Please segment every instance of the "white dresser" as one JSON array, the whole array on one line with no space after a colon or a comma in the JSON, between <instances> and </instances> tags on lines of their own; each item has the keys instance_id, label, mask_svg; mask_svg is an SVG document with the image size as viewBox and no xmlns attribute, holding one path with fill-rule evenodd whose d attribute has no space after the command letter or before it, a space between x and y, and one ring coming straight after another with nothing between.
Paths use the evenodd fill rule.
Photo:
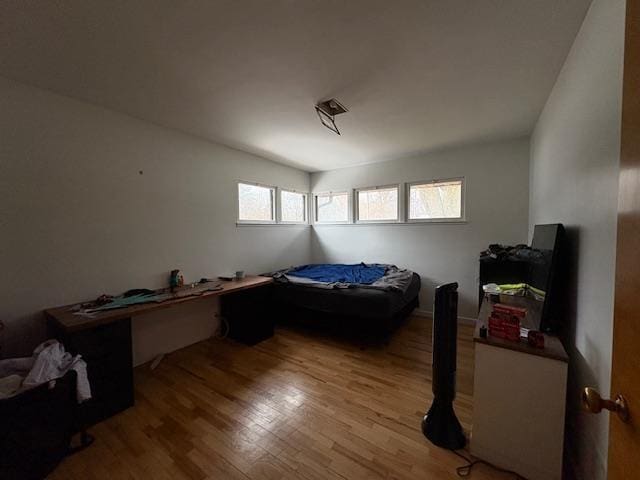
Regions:
<instances>
[{"instance_id":1,"label":"white dresser","mask_svg":"<svg viewBox=\"0 0 640 480\"><path fill-rule=\"evenodd\" d=\"M537 349L525 343L517 343L494 337L480 338L479 329L486 319L486 312L481 312L474 337L475 355L473 422L470 446L472 455L490 462L500 467L515 471L529 480L561 480L562 468L568 357L557 337L545 335L545 349Z\"/></svg>"}]
</instances>

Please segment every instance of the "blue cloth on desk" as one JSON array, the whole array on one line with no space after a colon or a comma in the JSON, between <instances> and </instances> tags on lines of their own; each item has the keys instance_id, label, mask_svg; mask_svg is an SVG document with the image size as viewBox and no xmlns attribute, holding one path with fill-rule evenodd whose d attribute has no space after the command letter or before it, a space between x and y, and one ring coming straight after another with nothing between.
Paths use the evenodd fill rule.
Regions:
<instances>
[{"instance_id":1,"label":"blue cloth on desk","mask_svg":"<svg viewBox=\"0 0 640 480\"><path fill-rule=\"evenodd\" d=\"M340 264L322 264L306 265L295 268L286 273L290 276L301 277L320 282L333 283L348 283L366 285L372 284L384 276L386 271L385 266L377 265L367 265L363 263L354 265Z\"/></svg>"},{"instance_id":2,"label":"blue cloth on desk","mask_svg":"<svg viewBox=\"0 0 640 480\"><path fill-rule=\"evenodd\" d=\"M143 293L126 297L122 296L114 297L112 301L103 305L89 309L92 312L96 312L124 308L135 305L155 302L158 303L172 298L172 295L167 293L158 293L154 292L150 294Z\"/></svg>"}]
</instances>

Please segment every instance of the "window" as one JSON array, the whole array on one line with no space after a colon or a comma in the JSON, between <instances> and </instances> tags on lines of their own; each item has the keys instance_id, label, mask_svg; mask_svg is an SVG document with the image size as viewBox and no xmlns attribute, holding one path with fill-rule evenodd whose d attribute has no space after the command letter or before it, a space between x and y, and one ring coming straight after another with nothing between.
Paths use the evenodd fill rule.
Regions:
<instances>
[{"instance_id":1,"label":"window","mask_svg":"<svg viewBox=\"0 0 640 480\"><path fill-rule=\"evenodd\" d=\"M281 222L286 223L306 223L307 209L306 195L302 193L291 191L281 190L280 195L280 202Z\"/></svg>"},{"instance_id":2,"label":"window","mask_svg":"<svg viewBox=\"0 0 640 480\"><path fill-rule=\"evenodd\" d=\"M241 223L275 223L275 188L253 184L242 183L238 183L238 199L239 203L238 220Z\"/></svg>"},{"instance_id":3,"label":"window","mask_svg":"<svg viewBox=\"0 0 640 480\"><path fill-rule=\"evenodd\" d=\"M326 194L320 194L316 195L315 200L316 222L321 223L345 223L349 221L349 193L328 193Z\"/></svg>"},{"instance_id":4,"label":"window","mask_svg":"<svg viewBox=\"0 0 640 480\"><path fill-rule=\"evenodd\" d=\"M356 190L357 221L362 222L378 222L399 221L399 204L398 200L399 194L399 190L398 186L391 186L389 187L378 187Z\"/></svg>"},{"instance_id":5,"label":"window","mask_svg":"<svg viewBox=\"0 0 640 480\"><path fill-rule=\"evenodd\" d=\"M463 179L453 179L455 180L437 181L409 184L408 201L409 199L408 218L409 221L450 220L462 220L463 216Z\"/></svg>"}]
</instances>

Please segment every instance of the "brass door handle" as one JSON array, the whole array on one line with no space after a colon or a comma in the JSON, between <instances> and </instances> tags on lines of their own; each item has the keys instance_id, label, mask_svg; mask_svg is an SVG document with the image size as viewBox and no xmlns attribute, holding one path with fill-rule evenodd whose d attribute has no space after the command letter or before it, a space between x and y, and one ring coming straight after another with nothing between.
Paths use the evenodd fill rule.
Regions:
<instances>
[{"instance_id":1,"label":"brass door handle","mask_svg":"<svg viewBox=\"0 0 640 480\"><path fill-rule=\"evenodd\" d=\"M621 420L626 423L628 422L630 417L627 403L624 397L620 394L616 396L615 400L606 399L602 399L598 391L590 387L585 387L582 392L582 403L585 410L595 414L600 412L604 409L617 413Z\"/></svg>"}]
</instances>

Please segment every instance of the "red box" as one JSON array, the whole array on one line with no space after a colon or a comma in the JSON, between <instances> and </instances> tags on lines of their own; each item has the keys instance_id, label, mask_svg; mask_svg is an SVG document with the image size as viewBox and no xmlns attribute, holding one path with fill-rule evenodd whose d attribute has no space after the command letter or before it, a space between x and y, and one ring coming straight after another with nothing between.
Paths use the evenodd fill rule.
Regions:
<instances>
[{"instance_id":1,"label":"red box","mask_svg":"<svg viewBox=\"0 0 640 480\"><path fill-rule=\"evenodd\" d=\"M534 347L539 348L544 348L544 336L543 332L530 330L528 333L528 337L527 338L528 344Z\"/></svg>"},{"instance_id":2,"label":"red box","mask_svg":"<svg viewBox=\"0 0 640 480\"><path fill-rule=\"evenodd\" d=\"M516 327L519 329L520 327L520 318L516 316L511 316L503 320L503 324Z\"/></svg>"},{"instance_id":3,"label":"red box","mask_svg":"<svg viewBox=\"0 0 640 480\"><path fill-rule=\"evenodd\" d=\"M493 315L489 317L488 322L490 328L493 327L502 328L504 323L503 319Z\"/></svg>"},{"instance_id":4,"label":"red box","mask_svg":"<svg viewBox=\"0 0 640 480\"><path fill-rule=\"evenodd\" d=\"M511 317L508 316L510 315L500 312L495 311L491 313L490 317L494 318L497 322L498 321L502 322L507 320Z\"/></svg>"},{"instance_id":5,"label":"red box","mask_svg":"<svg viewBox=\"0 0 640 480\"><path fill-rule=\"evenodd\" d=\"M504 328L500 327L490 327L489 330L489 335L494 337L501 338L506 338L506 334Z\"/></svg>"},{"instance_id":6,"label":"red box","mask_svg":"<svg viewBox=\"0 0 640 480\"><path fill-rule=\"evenodd\" d=\"M493 304L493 312L495 313L497 312L506 314L510 316L515 316L520 318L524 318L526 316L527 310L524 308L513 306L502 304Z\"/></svg>"},{"instance_id":7,"label":"red box","mask_svg":"<svg viewBox=\"0 0 640 480\"><path fill-rule=\"evenodd\" d=\"M494 337L507 339L516 342L520 342L520 321L526 314L526 309L500 304L495 304L491 313L488 319L489 334Z\"/></svg>"},{"instance_id":8,"label":"red box","mask_svg":"<svg viewBox=\"0 0 640 480\"><path fill-rule=\"evenodd\" d=\"M520 340L520 329L519 325L517 326L509 325L505 325L504 330L506 339L515 342L519 342Z\"/></svg>"}]
</instances>

